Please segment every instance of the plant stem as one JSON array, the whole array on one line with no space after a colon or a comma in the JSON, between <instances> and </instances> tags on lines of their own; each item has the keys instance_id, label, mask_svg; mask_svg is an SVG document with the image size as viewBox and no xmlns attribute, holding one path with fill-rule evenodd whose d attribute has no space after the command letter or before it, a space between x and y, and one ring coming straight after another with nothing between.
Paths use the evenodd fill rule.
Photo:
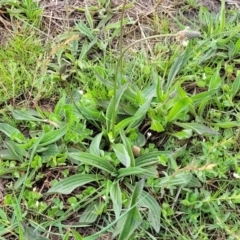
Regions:
<instances>
[{"instance_id":1,"label":"plant stem","mask_svg":"<svg viewBox=\"0 0 240 240\"><path fill-rule=\"evenodd\" d=\"M114 99L114 103L116 103L117 99L116 100L117 88L117 83L119 72L120 74L120 79L122 79L122 59L119 59L117 62L116 70L115 74L114 89L113 97ZM122 47L123 41L123 20L125 9L126 4L127 0L124 0L123 6L121 14L120 32L120 57L123 53L123 45ZM112 118L112 125L111 127L113 137L114 135L115 130L116 112L116 105L113 109ZM120 72L119 70L120 68Z\"/></svg>"}]
</instances>

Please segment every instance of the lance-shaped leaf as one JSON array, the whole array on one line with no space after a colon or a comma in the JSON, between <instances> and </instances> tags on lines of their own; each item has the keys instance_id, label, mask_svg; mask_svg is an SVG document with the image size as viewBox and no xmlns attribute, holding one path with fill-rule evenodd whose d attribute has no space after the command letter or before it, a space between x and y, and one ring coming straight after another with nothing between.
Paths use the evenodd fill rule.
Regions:
<instances>
[{"instance_id":1,"label":"lance-shaped leaf","mask_svg":"<svg viewBox=\"0 0 240 240\"><path fill-rule=\"evenodd\" d=\"M49 189L48 193L54 193L69 194L76 188L87 184L91 182L101 180L102 178L96 175L92 174L78 174L71 176L64 179L55 184L54 186Z\"/></svg>"},{"instance_id":2,"label":"lance-shaped leaf","mask_svg":"<svg viewBox=\"0 0 240 240\"><path fill-rule=\"evenodd\" d=\"M192 102L190 98L186 97L184 98L183 98L176 102L172 108L171 109L169 113L166 118L167 122L171 122L177 119L182 113L186 112L187 108L188 110Z\"/></svg>"},{"instance_id":3,"label":"lance-shaped leaf","mask_svg":"<svg viewBox=\"0 0 240 240\"><path fill-rule=\"evenodd\" d=\"M116 171L115 167L111 164L110 165L109 161L104 158L90 153L82 152L71 152L73 153L69 153L69 156L75 160L88 165L93 166L97 168L112 174L116 172Z\"/></svg>"},{"instance_id":4,"label":"lance-shaped leaf","mask_svg":"<svg viewBox=\"0 0 240 240\"><path fill-rule=\"evenodd\" d=\"M130 157L124 145L119 143L120 144L113 144L113 149L116 155L119 160L124 166L128 168L129 166L130 168L131 161Z\"/></svg>"},{"instance_id":5,"label":"lance-shaped leaf","mask_svg":"<svg viewBox=\"0 0 240 240\"><path fill-rule=\"evenodd\" d=\"M54 143L60 139L66 134L68 126L66 124L66 126L60 129L50 131L44 134L41 140L40 145L41 146L46 146L51 144Z\"/></svg>"},{"instance_id":6,"label":"lance-shaped leaf","mask_svg":"<svg viewBox=\"0 0 240 240\"><path fill-rule=\"evenodd\" d=\"M21 143L25 140L25 138L23 134L16 128L15 128L10 125L6 123L0 123L0 131L4 133L7 136L13 140L18 142Z\"/></svg>"},{"instance_id":7,"label":"lance-shaped leaf","mask_svg":"<svg viewBox=\"0 0 240 240\"><path fill-rule=\"evenodd\" d=\"M148 219L155 231L158 232L160 231L160 226L161 226L160 222L161 212L161 208L159 204L156 199L147 192L143 190L139 198L143 200L140 200L138 205L144 208L147 208L148 210ZM127 187L132 190L133 190L133 186L127 183Z\"/></svg>"},{"instance_id":8,"label":"lance-shaped leaf","mask_svg":"<svg viewBox=\"0 0 240 240\"><path fill-rule=\"evenodd\" d=\"M182 123L176 122L173 124L175 124L183 128L187 129L191 129L199 134L210 134L214 135L219 134L219 133L204 125L196 123Z\"/></svg>"},{"instance_id":9,"label":"lance-shaped leaf","mask_svg":"<svg viewBox=\"0 0 240 240\"><path fill-rule=\"evenodd\" d=\"M157 151L153 152L147 153L137 158L136 157L135 163L136 161L136 166L140 167L144 167L157 164L158 162L159 164L159 157L163 155L168 157L169 156L173 153L170 151Z\"/></svg>"},{"instance_id":10,"label":"lance-shaped leaf","mask_svg":"<svg viewBox=\"0 0 240 240\"><path fill-rule=\"evenodd\" d=\"M117 225L118 232L120 229L120 235L118 239L121 240L125 240L130 238L136 229L141 223L142 219L140 212L137 206L133 207L135 205L136 205L141 195L143 189L144 183L143 179L136 184L136 185L133 190L130 203L129 209L132 209L127 213L126 217L122 218Z\"/></svg>"},{"instance_id":11,"label":"lance-shaped leaf","mask_svg":"<svg viewBox=\"0 0 240 240\"><path fill-rule=\"evenodd\" d=\"M128 85L129 84L124 84L126 85L121 86L118 90L115 97L114 95L113 97L110 101L109 105L106 112L106 120L107 130L109 133L112 129L111 128L114 123L115 125L116 114L117 116L117 111L120 101L121 98L125 90L127 89Z\"/></svg>"},{"instance_id":12,"label":"lance-shaped leaf","mask_svg":"<svg viewBox=\"0 0 240 240\"><path fill-rule=\"evenodd\" d=\"M119 218L122 208L122 194L119 184L118 180L117 182L113 183L113 184L110 190L110 196L113 204L113 208L115 215L116 219Z\"/></svg>"}]
</instances>

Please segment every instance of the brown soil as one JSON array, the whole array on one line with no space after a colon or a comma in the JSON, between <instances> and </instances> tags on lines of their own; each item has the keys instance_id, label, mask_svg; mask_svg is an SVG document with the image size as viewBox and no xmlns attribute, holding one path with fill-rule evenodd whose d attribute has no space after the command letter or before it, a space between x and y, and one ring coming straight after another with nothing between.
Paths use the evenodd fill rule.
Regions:
<instances>
[{"instance_id":1,"label":"brown soil","mask_svg":"<svg viewBox=\"0 0 240 240\"><path fill-rule=\"evenodd\" d=\"M96 0L40 0L39 3L43 10L41 30L47 35L49 39L52 39L75 25L75 22L79 22L81 21L86 22L85 11L86 3L93 19L95 27L106 14L111 13L112 16L107 23L114 23L120 20L122 10L123 0L112 0L110 6L99 6L98 1ZM128 43L145 36L160 33L159 25L154 22L156 18L161 19L163 16L170 19L170 22L176 22L171 20L175 18L179 11L179 9L187 4L185 0L139 0L137 1L127 0L127 6L125 12L125 18L132 20L133 24L125 27L125 41ZM11 32L13 23L11 21L6 8L0 6L0 42L5 42L7 37ZM206 7L211 11L218 12L220 7L220 0L198 0L198 3ZM174 32L181 30L182 29L176 29L175 23L170 23L170 30ZM229 0L232 4L235 0ZM189 16L189 11L185 13Z\"/></svg>"},{"instance_id":2,"label":"brown soil","mask_svg":"<svg viewBox=\"0 0 240 240\"><path fill-rule=\"evenodd\" d=\"M220 8L220 1L216 0L199 0L200 4L208 8L210 10L208 11L214 12L218 12Z\"/></svg>"},{"instance_id":3,"label":"brown soil","mask_svg":"<svg viewBox=\"0 0 240 240\"><path fill-rule=\"evenodd\" d=\"M89 0L85 1L81 0L70 0L66 1L62 0L40 0L40 6L44 9L43 20L43 29L49 34L56 35L74 26L75 22L81 21L86 22L86 19L84 11L87 4L90 13L96 25L104 15L108 13L108 8L112 9L112 16L109 22L116 22L120 20L123 0L115 0L111 1L111 6L99 6L97 0ZM186 5L186 1L182 0L178 1L166 0L147 0L149 1L141 0L135 1L127 0L127 6L125 12L126 17L136 23L128 29L127 33L132 40L133 33L139 32L141 35L145 33L149 34L153 34L160 31L159 30L154 22L155 16L161 17L163 15L172 18L176 16L180 7ZM205 6L211 11L218 12L220 7L220 0L198 0L199 4Z\"/></svg>"}]
</instances>

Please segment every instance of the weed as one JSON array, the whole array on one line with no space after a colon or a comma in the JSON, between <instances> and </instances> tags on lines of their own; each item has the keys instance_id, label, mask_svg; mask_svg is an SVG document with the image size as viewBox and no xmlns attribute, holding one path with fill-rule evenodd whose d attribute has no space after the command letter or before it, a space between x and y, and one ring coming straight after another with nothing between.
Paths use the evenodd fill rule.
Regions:
<instances>
[{"instance_id":1,"label":"weed","mask_svg":"<svg viewBox=\"0 0 240 240\"><path fill-rule=\"evenodd\" d=\"M6 5L7 9L11 16L12 17L24 22L26 21L28 23L38 28L40 27L42 10L39 6L39 4L37 1L33 0L24 0L20 1L7 1L3 4ZM12 7L7 7L10 5Z\"/></svg>"},{"instance_id":2,"label":"weed","mask_svg":"<svg viewBox=\"0 0 240 240\"><path fill-rule=\"evenodd\" d=\"M8 41L6 45L2 47L0 51L1 59L1 65L0 63L2 81L1 84L1 103L5 102L11 99L14 105L17 99L19 99L22 94L26 100L29 90L33 85L36 80L36 74L38 70L37 66L39 65L40 59L44 52L44 49L41 44L40 40L37 39L34 33L30 33L30 34L27 38L21 35L17 35Z\"/></svg>"},{"instance_id":3,"label":"weed","mask_svg":"<svg viewBox=\"0 0 240 240\"><path fill-rule=\"evenodd\" d=\"M1 135L0 164L0 175L5 184L0 190L4 197L0 209L0 236L4 239L14 238L23 239L96 239L107 234L116 239L225 239L238 239L239 218L237 212L239 204L239 185L237 180L240 174L239 166L239 97L240 77L238 69L239 45L239 17L234 11L227 13L223 1L218 15L208 12L206 8L200 7L198 15L201 22L201 36L199 31L181 30L175 33L169 33L170 24L154 22L154 27L162 30L164 34L147 36L124 47L123 42L124 24L134 24L130 19L124 19L123 13L120 21L108 23L113 14L110 1L100 1L95 9L87 6L81 10L85 14L86 22L76 22L75 28L60 37L60 42L53 44L52 51L47 53L39 67L35 68L43 49L41 44L36 46L35 36L31 35L27 41L23 37L13 38L6 48L8 54L5 60L11 68L10 72L1 64L6 81L1 82L5 88L2 93L4 100L11 98L16 102L19 95L25 93L20 87L24 77L27 91L37 101L43 96L56 95L60 92L61 96L52 111L45 111L37 104L34 109L18 109L11 107L1 112L6 116L0 126ZM94 22L93 13L96 9L107 10L103 14L103 21ZM121 36L121 44L119 52L109 47L116 36ZM148 50L134 51L137 43L147 42ZM159 39L154 49L150 48L150 39ZM20 62L14 51L16 47L25 63ZM25 7L29 9L33 6L31 1L23 1ZM14 119L7 123L10 112ZM54 86L61 86L62 90L56 90ZM36 18L25 13L27 18ZM174 18L178 25L180 18ZM99 30L104 33L99 37ZM154 12L155 19L159 19Z\"/></svg>"}]
</instances>

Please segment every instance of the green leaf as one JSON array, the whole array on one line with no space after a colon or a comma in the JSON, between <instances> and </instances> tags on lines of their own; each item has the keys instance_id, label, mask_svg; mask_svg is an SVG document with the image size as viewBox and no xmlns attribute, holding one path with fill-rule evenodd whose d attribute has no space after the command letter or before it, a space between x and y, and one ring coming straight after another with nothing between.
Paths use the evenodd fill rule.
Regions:
<instances>
[{"instance_id":1,"label":"green leaf","mask_svg":"<svg viewBox=\"0 0 240 240\"><path fill-rule=\"evenodd\" d=\"M151 101L155 96L156 98L156 87L157 87L155 83L153 84L152 84L149 86L143 89L141 93L146 100L150 100ZM141 91L140 89L139 91Z\"/></svg>"},{"instance_id":2,"label":"green leaf","mask_svg":"<svg viewBox=\"0 0 240 240\"><path fill-rule=\"evenodd\" d=\"M22 143L25 139L24 135L16 128L15 128L10 125L6 123L0 123L0 131L2 132L14 141L17 141L18 143Z\"/></svg>"},{"instance_id":3,"label":"green leaf","mask_svg":"<svg viewBox=\"0 0 240 240\"><path fill-rule=\"evenodd\" d=\"M87 120L93 120L101 122L105 122L105 119L102 112L97 110L98 109L87 106L83 105L85 104L80 103L80 106L81 112Z\"/></svg>"},{"instance_id":4,"label":"green leaf","mask_svg":"<svg viewBox=\"0 0 240 240\"><path fill-rule=\"evenodd\" d=\"M221 83L221 78L219 74L219 70L221 66L221 65L218 64L218 65L217 69L213 75L210 80L209 86L209 90L215 89L219 87Z\"/></svg>"},{"instance_id":5,"label":"green leaf","mask_svg":"<svg viewBox=\"0 0 240 240\"><path fill-rule=\"evenodd\" d=\"M123 130L121 130L120 133L121 138L123 142L123 144L125 147L130 158L130 167L134 167L135 165L135 161L132 148L131 144L129 140L126 136Z\"/></svg>"},{"instance_id":6,"label":"green leaf","mask_svg":"<svg viewBox=\"0 0 240 240\"><path fill-rule=\"evenodd\" d=\"M23 176L20 176L14 184L14 189L16 190L20 188L26 180L26 176L25 175L21 175Z\"/></svg>"},{"instance_id":7,"label":"green leaf","mask_svg":"<svg viewBox=\"0 0 240 240\"><path fill-rule=\"evenodd\" d=\"M41 140L40 145L41 146L46 146L51 144L54 143L60 139L66 134L68 127L67 125L63 127L63 128L55 130L50 131L46 133L45 132Z\"/></svg>"},{"instance_id":8,"label":"green leaf","mask_svg":"<svg viewBox=\"0 0 240 240\"><path fill-rule=\"evenodd\" d=\"M146 169L139 167L131 167L127 168L122 168L118 170L118 178L123 178L121 177L129 176L142 175L155 176L155 172L150 171L150 172Z\"/></svg>"},{"instance_id":9,"label":"green leaf","mask_svg":"<svg viewBox=\"0 0 240 240\"><path fill-rule=\"evenodd\" d=\"M201 101L199 105L198 111L198 115L202 117L204 112L207 105L211 104L212 100L213 99L207 99L202 101Z\"/></svg>"},{"instance_id":10,"label":"green leaf","mask_svg":"<svg viewBox=\"0 0 240 240\"><path fill-rule=\"evenodd\" d=\"M167 120L167 122L171 122L175 120L179 117L179 115L186 111L188 108L189 110L190 105L192 102L190 98L186 97L184 98L183 98L177 101L172 108L166 118Z\"/></svg>"},{"instance_id":11,"label":"green leaf","mask_svg":"<svg viewBox=\"0 0 240 240\"><path fill-rule=\"evenodd\" d=\"M127 89L128 85L129 84L126 84L122 86L117 90L116 97L114 97L114 95L110 101L109 105L106 112L106 119L107 131L110 132L112 124L115 124L115 120L119 104L121 98L125 90Z\"/></svg>"},{"instance_id":12,"label":"green leaf","mask_svg":"<svg viewBox=\"0 0 240 240\"><path fill-rule=\"evenodd\" d=\"M7 148L12 155L13 157L14 155L15 160L23 161L23 158L27 156L27 151L14 142L12 141L5 141L5 146L6 144Z\"/></svg>"},{"instance_id":13,"label":"green leaf","mask_svg":"<svg viewBox=\"0 0 240 240\"><path fill-rule=\"evenodd\" d=\"M124 128L128 127L128 129L125 130L125 132L128 132L128 130L131 123L131 125L136 125L135 127L141 123L142 119L142 117L140 116L135 115L130 117L129 117L122 120L118 123L117 124L115 127L116 135L119 134L120 131L126 129Z\"/></svg>"},{"instance_id":14,"label":"green leaf","mask_svg":"<svg viewBox=\"0 0 240 240\"><path fill-rule=\"evenodd\" d=\"M28 110L26 110L22 111L24 110L12 110L12 114L13 116L16 120L25 121L33 121L42 122L46 121L40 118L42 117L38 114L38 112L31 110L26 111Z\"/></svg>"},{"instance_id":15,"label":"green leaf","mask_svg":"<svg viewBox=\"0 0 240 240\"><path fill-rule=\"evenodd\" d=\"M160 231L161 221L160 222L161 214L161 208L158 203L155 199L154 197L153 197L148 193L144 191L142 191L140 198L142 198L142 202L141 200L139 204L141 207L147 208L149 209L148 216L148 221L149 221L151 225L157 233Z\"/></svg>"},{"instance_id":16,"label":"green leaf","mask_svg":"<svg viewBox=\"0 0 240 240\"><path fill-rule=\"evenodd\" d=\"M211 48L209 48L211 49L207 51L198 57L198 65L200 65L208 60L212 58L216 55L216 48L218 47L214 46Z\"/></svg>"},{"instance_id":17,"label":"green leaf","mask_svg":"<svg viewBox=\"0 0 240 240\"><path fill-rule=\"evenodd\" d=\"M191 129L199 134L208 134L215 135L219 134L219 133L215 131L204 125L196 123L182 123L177 122L173 123L183 128L187 129Z\"/></svg>"},{"instance_id":18,"label":"green leaf","mask_svg":"<svg viewBox=\"0 0 240 240\"><path fill-rule=\"evenodd\" d=\"M92 154L94 154L98 156L100 156L100 145L102 138L102 134L104 133L100 133L96 135L93 139L91 143L89 148L89 152Z\"/></svg>"},{"instance_id":19,"label":"green leaf","mask_svg":"<svg viewBox=\"0 0 240 240\"><path fill-rule=\"evenodd\" d=\"M206 91L203 92L192 96L191 99L194 104L196 103L200 103L204 100L207 100L212 98L212 95L218 92L219 88L214 88L216 89L213 89Z\"/></svg>"},{"instance_id":20,"label":"green leaf","mask_svg":"<svg viewBox=\"0 0 240 240\"><path fill-rule=\"evenodd\" d=\"M143 189L144 183L143 179L136 184L136 185L133 191L129 208L132 208L124 218L120 220L118 224L117 223L117 228L120 229L120 235L118 239L119 240L125 240L129 239L137 228L141 223L142 222L142 218L137 206L136 205L133 209L132 207L136 204L137 204L138 200L140 197Z\"/></svg>"},{"instance_id":21,"label":"green leaf","mask_svg":"<svg viewBox=\"0 0 240 240\"><path fill-rule=\"evenodd\" d=\"M170 89L172 87L173 83L174 80L176 76L180 70L184 65L187 61L189 57L189 53L188 46L183 53L175 59L175 60L169 71L169 72L166 85L165 88L166 91Z\"/></svg>"},{"instance_id":22,"label":"green leaf","mask_svg":"<svg viewBox=\"0 0 240 240\"><path fill-rule=\"evenodd\" d=\"M122 210L122 194L119 184L118 180L117 182L114 182L111 187L110 192L110 196L113 204L113 208L115 215L116 219L119 218L120 214Z\"/></svg>"},{"instance_id":23,"label":"green leaf","mask_svg":"<svg viewBox=\"0 0 240 240\"><path fill-rule=\"evenodd\" d=\"M234 81L232 85L232 89L231 87L232 91L232 98L234 98L239 91L240 87L240 74L238 74L238 75Z\"/></svg>"},{"instance_id":24,"label":"green leaf","mask_svg":"<svg viewBox=\"0 0 240 240\"><path fill-rule=\"evenodd\" d=\"M157 233L160 231L161 223L161 208L155 198L152 196L147 192L143 190L139 198L143 200L140 200L138 205L149 210L148 213L148 220L151 225ZM129 184L126 186L132 190L133 190L133 186L132 186Z\"/></svg>"},{"instance_id":25,"label":"green leaf","mask_svg":"<svg viewBox=\"0 0 240 240\"><path fill-rule=\"evenodd\" d=\"M123 120L117 124L115 128L116 134L116 135L122 130L126 127L127 127L125 131L126 132L127 132L132 129L140 125L147 112L151 103L152 98L149 98L136 112L134 115L135 116L132 116Z\"/></svg>"},{"instance_id":26,"label":"green leaf","mask_svg":"<svg viewBox=\"0 0 240 240\"><path fill-rule=\"evenodd\" d=\"M111 81L106 78L105 78L97 72L95 72L96 79L107 87L107 88L112 89L113 89L114 85L112 81Z\"/></svg>"},{"instance_id":27,"label":"green leaf","mask_svg":"<svg viewBox=\"0 0 240 240\"><path fill-rule=\"evenodd\" d=\"M138 203L143 199L141 199L138 201L121 214L119 218L116 219L107 225L107 226L102 228L101 230L94 234L90 236L83 239L84 240L95 240L102 234L108 231L117 223L120 225L120 229L119 227L115 232L115 236L119 234L120 233L122 229L121 227L125 221L125 219L129 212L136 207L137 207ZM119 223L121 219L122 223ZM114 236L113 237L114 239Z\"/></svg>"},{"instance_id":28,"label":"green leaf","mask_svg":"<svg viewBox=\"0 0 240 240\"><path fill-rule=\"evenodd\" d=\"M121 21L119 21L107 24L105 28L105 30L118 29L122 28L123 26L130 23L131 22L126 19L123 19L123 22L121 26Z\"/></svg>"},{"instance_id":29,"label":"green leaf","mask_svg":"<svg viewBox=\"0 0 240 240\"><path fill-rule=\"evenodd\" d=\"M136 134L138 134L137 138L133 141L133 145L140 147L142 147L146 144L146 140L147 141L145 136L143 136L145 135L139 132Z\"/></svg>"},{"instance_id":30,"label":"green leaf","mask_svg":"<svg viewBox=\"0 0 240 240\"><path fill-rule=\"evenodd\" d=\"M22 225L24 232L24 240L48 240L50 239L40 236L40 235L36 230L32 228L27 226L27 225L22 223Z\"/></svg>"},{"instance_id":31,"label":"green leaf","mask_svg":"<svg viewBox=\"0 0 240 240\"><path fill-rule=\"evenodd\" d=\"M190 182L192 178L192 173L187 172L183 171L180 172L171 176L162 177L159 181L158 184L154 185L157 187L165 188L169 188L175 186L185 186L190 183Z\"/></svg>"},{"instance_id":32,"label":"green leaf","mask_svg":"<svg viewBox=\"0 0 240 240\"><path fill-rule=\"evenodd\" d=\"M94 28L93 20L88 8L88 6L86 3L85 10L85 15L89 25L91 29L95 29Z\"/></svg>"},{"instance_id":33,"label":"green leaf","mask_svg":"<svg viewBox=\"0 0 240 240\"><path fill-rule=\"evenodd\" d=\"M69 156L75 160L81 162L79 163L84 163L84 164L96 167L105 171L112 174L116 172L116 169L104 158L90 153L80 152L73 152L69 153Z\"/></svg>"},{"instance_id":34,"label":"green leaf","mask_svg":"<svg viewBox=\"0 0 240 240\"><path fill-rule=\"evenodd\" d=\"M75 240L83 240L82 236L76 231L73 229L71 231L73 236Z\"/></svg>"},{"instance_id":35,"label":"green leaf","mask_svg":"<svg viewBox=\"0 0 240 240\"><path fill-rule=\"evenodd\" d=\"M163 132L164 131L164 127L163 126L160 122L159 120L153 119L152 118L151 123L150 129L157 132Z\"/></svg>"},{"instance_id":36,"label":"green leaf","mask_svg":"<svg viewBox=\"0 0 240 240\"><path fill-rule=\"evenodd\" d=\"M85 209L81 215L79 222L82 223L87 224L94 223L98 217L99 215L98 213L97 215L96 207L99 203L95 201L94 201L89 204L88 205Z\"/></svg>"},{"instance_id":37,"label":"green leaf","mask_svg":"<svg viewBox=\"0 0 240 240\"><path fill-rule=\"evenodd\" d=\"M234 55L239 53L240 49L240 40L239 38L235 44Z\"/></svg>"},{"instance_id":38,"label":"green leaf","mask_svg":"<svg viewBox=\"0 0 240 240\"><path fill-rule=\"evenodd\" d=\"M179 140L183 139L187 139L191 137L192 135L192 129L184 129L184 130L174 133L170 133L170 135L175 137L179 139Z\"/></svg>"},{"instance_id":39,"label":"green leaf","mask_svg":"<svg viewBox=\"0 0 240 240\"><path fill-rule=\"evenodd\" d=\"M221 5L219 19L220 27L219 25L220 29L220 32L223 32L225 30L226 20L226 9L225 0L223 0L221 1Z\"/></svg>"},{"instance_id":40,"label":"green leaf","mask_svg":"<svg viewBox=\"0 0 240 240\"><path fill-rule=\"evenodd\" d=\"M120 162L126 167L130 167L131 163L131 160L129 155L124 145L119 143L120 144L113 144L112 146L115 153Z\"/></svg>"},{"instance_id":41,"label":"green leaf","mask_svg":"<svg viewBox=\"0 0 240 240\"><path fill-rule=\"evenodd\" d=\"M240 127L240 121L231 121L229 122L225 122L211 123L211 125L226 129L228 128L239 127Z\"/></svg>"},{"instance_id":42,"label":"green leaf","mask_svg":"<svg viewBox=\"0 0 240 240\"><path fill-rule=\"evenodd\" d=\"M0 208L0 216L1 222L4 221L6 221L7 223L8 219L7 214L4 212L2 208Z\"/></svg>"},{"instance_id":43,"label":"green leaf","mask_svg":"<svg viewBox=\"0 0 240 240\"><path fill-rule=\"evenodd\" d=\"M168 157L169 156L173 153L169 151L157 151L153 152L147 153L135 159L135 162L136 166L140 167L144 167L157 164L159 163L159 157L162 155L164 155Z\"/></svg>"},{"instance_id":44,"label":"green leaf","mask_svg":"<svg viewBox=\"0 0 240 240\"><path fill-rule=\"evenodd\" d=\"M16 156L12 155L10 151L7 149L2 149L4 150L0 150L0 159L3 160L16 160Z\"/></svg>"},{"instance_id":45,"label":"green leaf","mask_svg":"<svg viewBox=\"0 0 240 240\"><path fill-rule=\"evenodd\" d=\"M77 24L76 25L76 26L80 33L84 34L83 35L88 37L90 39L88 40L93 40L94 36L92 33L92 31L81 21Z\"/></svg>"},{"instance_id":46,"label":"green leaf","mask_svg":"<svg viewBox=\"0 0 240 240\"><path fill-rule=\"evenodd\" d=\"M90 43L87 41L84 42L82 46L80 55L79 56L79 61L82 61L85 57L87 54L93 47L97 42L98 38L96 37L94 37L94 38Z\"/></svg>"},{"instance_id":47,"label":"green leaf","mask_svg":"<svg viewBox=\"0 0 240 240\"><path fill-rule=\"evenodd\" d=\"M87 184L91 182L100 180L103 178L93 174L77 174L72 176L71 176L64 179L60 181L53 186L49 189L48 193L54 193L69 194L76 188Z\"/></svg>"}]
</instances>

